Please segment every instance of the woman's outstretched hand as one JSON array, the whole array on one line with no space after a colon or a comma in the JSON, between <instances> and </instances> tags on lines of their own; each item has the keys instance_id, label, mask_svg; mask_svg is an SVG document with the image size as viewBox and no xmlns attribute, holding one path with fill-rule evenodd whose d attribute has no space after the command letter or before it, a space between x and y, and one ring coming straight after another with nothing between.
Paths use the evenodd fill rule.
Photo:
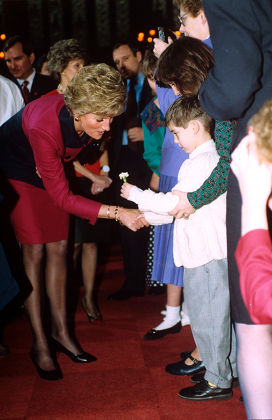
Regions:
<instances>
[{"instance_id":1,"label":"woman's outstretched hand","mask_svg":"<svg viewBox=\"0 0 272 420\"><path fill-rule=\"evenodd\" d=\"M120 222L128 228L133 231L136 231L145 226L149 226L149 224L144 217L143 213L142 213L137 209L133 209L119 208L119 214Z\"/></svg>"},{"instance_id":2,"label":"woman's outstretched hand","mask_svg":"<svg viewBox=\"0 0 272 420\"><path fill-rule=\"evenodd\" d=\"M133 186L132 184L125 182L124 184L123 182L121 189L121 194L120 192L121 197L126 198L124 199L129 199L129 197L130 191Z\"/></svg>"}]
</instances>

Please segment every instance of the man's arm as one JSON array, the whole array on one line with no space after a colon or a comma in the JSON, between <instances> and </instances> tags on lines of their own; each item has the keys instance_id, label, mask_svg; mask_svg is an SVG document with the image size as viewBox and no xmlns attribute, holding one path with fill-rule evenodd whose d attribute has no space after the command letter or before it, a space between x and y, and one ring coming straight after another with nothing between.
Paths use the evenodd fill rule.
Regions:
<instances>
[{"instance_id":1,"label":"man's arm","mask_svg":"<svg viewBox=\"0 0 272 420\"><path fill-rule=\"evenodd\" d=\"M220 158L217 165L199 189L193 192L188 192L187 197L194 209L198 209L212 202L227 190L227 185L230 166L230 149L232 136L233 122L229 121L216 121L215 130L215 138L216 148Z\"/></svg>"}]
</instances>

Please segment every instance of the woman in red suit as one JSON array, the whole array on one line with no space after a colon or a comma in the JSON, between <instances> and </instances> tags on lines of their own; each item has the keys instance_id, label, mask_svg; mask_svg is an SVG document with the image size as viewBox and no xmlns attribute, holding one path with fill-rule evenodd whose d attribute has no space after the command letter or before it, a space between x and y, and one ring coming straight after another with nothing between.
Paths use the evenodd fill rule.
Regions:
<instances>
[{"instance_id":1,"label":"woman in red suit","mask_svg":"<svg viewBox=\"0 0 272 420\"><path fill-rule=\"evenodd\" d=\"M83 351L79 344L70 336L66 316L66 252L70 212L87 220L93 225L98 218L115 219L135 231L143 226L143 221L138 218L140 212L109 205L104 205L80 196L73 195L69 188L65 172L65 163L75 158L78 153L84 151L88 152L92 139L100 140L109 129L113 117L123 112L125 97L125 90L119 72L104 63L83 67L69 85L65 92L65 97L61 95L46 96L32 102L0 127L0 168L16 191L19 198L11 217L18 240L22 245L22 253L25 270L32 287L32 291L26 300L25 305L33 333L33 343L30 355L42 379L54 380L62 378L62 373L54 357L54 351L61 351L70 357L75 362L86 363L94 361L95 357ZM42 285L41 266L45 250L45 288L49 301L51 313L51 337L47 338L42 319L42 306L44 302Z\"/></svg>"},{"instance_id":2,"label":"woman in red suit","mask_svg":"<svg viewBox=\"0 0 272 420\"><path fill-rule=\"evenodd\" d=\"M240 284L243 300L255 325L245 325L242 338L244 347L246 346L249 357L238 357L238 363L239 379L244 399L248 419L272 419L272 280L272 247L267 214L271 217L271 212L267 210L267 203L272 209L272 203L270 198L272 185L272 100L268 100L249 123L248 135L241 142L232 155L232 169L238 180L242 198L242 235L236 250L236 259L240 274Z\"/></svg>"}]
</instances>

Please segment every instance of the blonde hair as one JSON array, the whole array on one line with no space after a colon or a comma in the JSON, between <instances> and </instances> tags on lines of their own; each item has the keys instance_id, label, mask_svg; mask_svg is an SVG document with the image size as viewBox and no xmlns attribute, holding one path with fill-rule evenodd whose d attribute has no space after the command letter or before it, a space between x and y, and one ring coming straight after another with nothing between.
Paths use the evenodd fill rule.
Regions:
<instances>
[{"instance_id":1,"label":"blonde hair","mask_svg":"<svg viewBox=\"0 0 272 420\"><path fill-rule=\"evenodd\" d=\"M258 153L261 159L269 163L272 163L272 99L270 99L264 103L264 104L256 114L249 121L248 125L253 127L253 130L256 136L256 145Z\"/></svg>"},{"instance_id":2,"label":"blonde hair","mask_svg":"<svg viewBox=\"0 0 272 420\"><path fill-rule=\"evenodd\" d=\"M68 39L61 40L57 42L52 46L51 46L49 51L47 55L47 60L48 62L47 67L49 71L56 80L60 81L61 77L60 78L61 73L65 70L71 60L82 59L86 61L87 54L85 49L81 47L80 43L76 39L72 38Z\"/></svg>"},{"instance_id":3,"label":"blonde hair","mask_svg":"<svg viewBox=\"0 0 272 420\"><path fill-rule=\"evenodd\" d=\"M178 8L182 7L185 13L187 13L193 16L193 17L197 17L203 8L202 0L174 0L173 2L176 7Z\"/></svg>"},{"instance_id":4,"label":"blonde hair","mask_svg":"<svg viewBox=\"0 0 272 420\"><path fill-rule=\"evenodd\" d=\"M121 76L119 72L107 64L102 63L100 64L95 64L83 67L74 77L65 90L64 99L68 109L72 113L76 113L80 115L91 113L103 116L108 116L113 117L121 114L124 110L126 90Z\"/></svg>"}]
</instances>

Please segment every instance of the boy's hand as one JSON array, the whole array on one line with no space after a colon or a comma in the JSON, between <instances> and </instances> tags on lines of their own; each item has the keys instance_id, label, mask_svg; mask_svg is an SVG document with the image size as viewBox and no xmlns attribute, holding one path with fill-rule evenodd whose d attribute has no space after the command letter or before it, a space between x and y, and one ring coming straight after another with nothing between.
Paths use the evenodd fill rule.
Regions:
<instances>
[{"instance_id":1,"label":"boy's hand","mask_svg":"<svg viewBox=\"0 0 272 420\"><path fill-rule=\"evenodd\" d=\"M121 188L121 197L126 198L124 199L129 199L129 197L130 191L133 186L132 184L126 182L124 183L123 184Z\"/></svg>"}]
</instances>

